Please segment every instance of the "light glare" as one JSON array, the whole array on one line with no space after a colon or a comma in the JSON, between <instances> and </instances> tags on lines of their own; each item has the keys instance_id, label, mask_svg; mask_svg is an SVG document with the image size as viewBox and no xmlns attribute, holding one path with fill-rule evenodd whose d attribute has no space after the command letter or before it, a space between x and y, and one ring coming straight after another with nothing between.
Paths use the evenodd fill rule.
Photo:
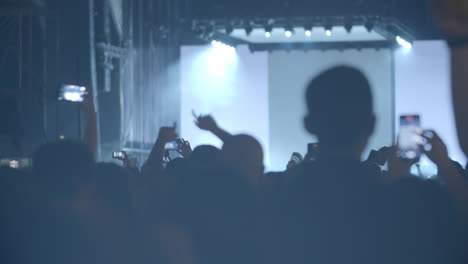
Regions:
<instances>
[{"instance_id":1,"label":"light glare","mask_svg":"<svg viewBox=\"0 0 468 264\"><path fill-rule=\"evenodd\" d=\"M236 56L236 48L220 41L214 40L212 40L211 44L212 44L214 56L218 58L218 60L220 60L230 62L234 61L234 60Z\"/></svg>"},{"instance_id":2,"label":"light glare","mask_svg":"<svg viewBox=\"0 0 468 264\"><path fill-rule=\"evenodd\" d=\"M412 48L412 44L408 41L399 36L397 36L396 39L397 43L404 48L408 50L410 50Z\"/></svg>"},{"instance_id":3,"label":"light glare","mask_svg":"<svg viewBox=\"0 0 468 264\"><path fill-rule=\"evenodd\" d=\"M14 169L18 169L19 167L19 161L15 160L11 160L9 163L9 167Z\"/></svg>"},{"instance_id":4,"label":"light glare","mask_svg":"<svg viewBox=\"0 0 468 264\"><path fill-rule=\"evenodd\" d=\"M65 92L63 95L64 99L68 101L75 102L81 102L83 100L80 93L78 92Z\"/></svg>"},{"instance_id":5,"label":"light glare","mask_svg":"<svg viewBox=\"0 0 468 264\"><path fill-rule=\"evenodd\" d=\"M332 35L332 31L328 29L325 31L326 36L330 37Z\"/></svg>"},{"instance_id":6,"label":"light glare","mask_svg":"<svg viewBox=\"0 0 468 264\"><path fill-rule=\"evenodd\" d=\"M288 31L285 31L285 37L290 38L292 36L292 32L290 30L286 30Z\"/></svg>"},{"instance_id":7,"label":"light glare","mask_svg":"<svg viewBox=\"0 0 468 264\"><path fill-rule=\"evenodd\" d=\"M212 46L221 48L226 49L232 50L235 51L235 47L229 45L219 41L214 40L213 39L211 43L212 45Z\"/></svg>"},{"instance_id":8,"label":"light glare","mask_svg":"<svg viewBox=\"0 0 468 264\"><path fill-rule=\"evenodd\" d=\"M271 36L271 32L266 31L265 33L265 37L268 38L272 37Z\"/></svg>"},{"instance_id":9,"label":"light glare","mask_svg":"<svg viewBox=\"0 0 468 264\"><path fill-rule=\"evenodd\" d=\"M312 34L311 30L307 30L306 29L305 34L307 37L311 37Z\"/></svg>"}]
</instances>

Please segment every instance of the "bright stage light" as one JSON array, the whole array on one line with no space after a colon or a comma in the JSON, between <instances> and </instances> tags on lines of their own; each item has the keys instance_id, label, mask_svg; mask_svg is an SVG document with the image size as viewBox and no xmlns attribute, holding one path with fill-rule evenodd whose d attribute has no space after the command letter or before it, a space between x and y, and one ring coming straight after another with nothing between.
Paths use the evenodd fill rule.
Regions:
<instances>
[{"instance_id":1,"label":"bright stage light","mask_svg":"<svg viewBox=\"0 0 468 264\"><path fill-rule=\"evenodd\" d=\"M407 50L411 50L412 48L412 43L399 36L397 36L396 39L397 43L401 46Z\"/></svg>"},{"instance_id":2,"label":"bright stage light","mask_svg":"<svg viewBox=\"0 0 468 264\"><path fill-rule=\"evenodd\" d=\"M214 58L218 58L217 59L213 61L222 61L227 63L230 62L234 61L236 56L236 48L220 41L214 40L211 41L212 49L212 53Z\"/></svg>"},{"instance_id":3,"label":"bright stage light","mask_svg":"<svg viewBox=\"0 0 468 264\"><path fill-rule=\"evenodd\" d=\"M232 52L235 52L235 47L231 46L220 41L214 40L213 39L211 43L213 47L223 49L228 50Z\"/></svg>"},{"instance_id":4,"label":"bright stage light","mask_svg":"<svg viewBox=\"0 0 468 264\"><path fill-rule=\"evenodd\" d=\"M292 36L292 32L290 30L286 30L285 33L285 37L290 38Z\"/></svg>"},{"instance_id":5,"label":"bright stage light","mask_svg":"<svg viewBox=\"0 0 468 264\"><path fill-rule=\"evenodd\" d=\"M272 37L271 36L271 32L267 31L265 33L265 37L268 38Z\"/></svg>"},{"instance_id":6,"label":"bright stage light","mask_svg":"<svg viewBox=\"0 0 468 264\"><path fill-rule=\"evenodd\" d=\"M329 29L328 28L325 32L326 36L330 37L332 35L332 31Z\"/></svg>"},{"instance_id":7,"label":"bright stage light","mask_svg":"<svg viewBox=\"0 0 468 264\"><path fill-rule=\"evenodd\" d=\"M305 34L307 37L311 37L312 34L311 30L307 30L306 29Z\"/></svg>"}]
</instances>

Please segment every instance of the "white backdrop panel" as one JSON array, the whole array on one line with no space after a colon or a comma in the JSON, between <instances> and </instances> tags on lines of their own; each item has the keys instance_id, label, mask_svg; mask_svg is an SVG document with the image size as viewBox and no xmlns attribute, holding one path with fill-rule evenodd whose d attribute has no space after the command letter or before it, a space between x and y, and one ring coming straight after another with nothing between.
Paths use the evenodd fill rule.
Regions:
<instances>
[{"instance_id":1,"label":"white backdrop panel","mask_svg":"<svg viewBox=\"0 0 468 264\"><path fill-rule=\"evenodd\" d=\"M393 134L393 100L392 77L392 60L390 50L364 50L360 51L354 50L341 51L310 51L306 53L301 51L283 52L275 52L270 54L269 72L270 88L269 104L270 108L270 154L271 168L277 170L283 170L293 152L306 153L308 143L315 141L314 137L307 133L303 127L303 118L306 112L306 107L304 98L306 85L315 76L324 70L330 67L343 64L356 67L364 72L369 79L372 87L374 98L374 109L378 120L375 132L369 144L369 148L377 148L392 144Z\"/></svg>"},{"instance_id":2,"label":"white backdrop panel","mask_svg":"<svg viewBox=\"0 0 468 264\"><path fill-rule=\"evenodd\" d=\"M253 135L261 142L266 154L266 164L268 159L268 142L269 138L268 113L268 53L250 53L246 46L238 47L234 55L227 54L223 51L218 51L210 45L206 46L183 46L181 52L181 136L191 142L193 146L204 144L209 144L221 147L221 142L211 134L200 130L193 124L192 109L199 113L212 113L221 127L233 133L245 133Z\"/></svg>"}]
</instances>

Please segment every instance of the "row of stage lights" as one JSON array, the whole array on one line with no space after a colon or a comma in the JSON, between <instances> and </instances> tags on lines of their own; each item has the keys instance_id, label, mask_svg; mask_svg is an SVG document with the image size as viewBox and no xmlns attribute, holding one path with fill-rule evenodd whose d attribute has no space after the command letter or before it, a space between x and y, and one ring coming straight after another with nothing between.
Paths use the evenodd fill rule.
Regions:
<instances>
[{"instance_id":1,"label":"row of stage lights","mask_svg":"<svg viewBox=\"0 0 468 264\"><path fill-rule=\"evenodd\" d=\"M406 49L411 49L413 44L409 41L400 36L396 36L395 41L401 46ZM294 35L294 30L291 28L285 28L284 35L286 38L290 38ZM266 28L265 26L265 32L264 34L266 38L270 38L272 35L273 28L271 26L267 26ZM326 27L325 30L325 34L328 38L332 36L332 27ZM307 28L303 31L306 37L311 37L312 35L312 29ZM373 30L373 26L366 25L365 26L369 33ZM248 28L244 30L246 30L246 34L249 36L253 29L252 28ZM353 27L345 27L348 33L350 33L352 28Z\"/></svg>"},{"instance_id":2,"label":"row of stage lights","mask_svg":"<svg viewBox=\"0 0 468 264\"><path fill-rule=\"evenodd\" d=\"M294 29L290 26L286 26L285 29L284 36L288 38L292 37L294 34ZM265 37L267 38L271 38L273 29L272 25L269 25L264 28L265 32ZM312 26L307 26L305 27L304 28L304 33L306 37L311 37L312 35ZM333 26L326 26L324 27L326 36L327 36L331 37L332 33ZM364 26L367 30L369 33L373 31L374 27L374 23L366 23ZM248 37L252 32L254 27L250 26L246 26L244 30L245 30L245 33ZM348 33L351 33L353 26L351 25L345 25L344 27ZM233 26L228 26L230 27L226 28L226 32L229 36L231 34L233 30Z\"/></svg>"},{"instance_id":3,"label":"row of stage lights","mask_svg":"<svg viewBox=\"0 0 468 264\"><path fill-rule=\"evenodd\" d=\"M398 35L395 37L395 41L402 47L406 50L411 50L413 45L412 42ZM213 40L211 43L213 46L218 47L230 48L231 50L235 50L235 47L232 46L217 40ZM290 27L286 27L283 35L287 38L291 38L295 31ZM266 26L264 34L266 38L271 38L273 29L272 26ZM305 28L304 33L306 37L312 37L312 27ZM328 38L332 36L332 27L325 27L325 34ZM251 28L245 28L246 35L250 35L254 29ZM365 26L369 33L372 32L373 28L366 24ZM351 34L352 27L345 27L347 32ZM232 30L225 32L229 35L232 31Z\"/></svg>"},{"instance_id":4,"label":"row of stage lights","mask_svg":"<svg viewBox=\"0 0 468 264\"><path fill-rule=\"evenodd\" d=\"M294 30L292 29L285 29L284 36L287 38L291 38L294 34ZM266 28L264 34L266 38L270 38L272 35L272 29L270 28ZM312 35L312 30L310 29L306 29L304 32L305 36L307 37L311 37ZM332 36L332 30L331 28L327 28L326 30L325 28L325 35L329 37Z\"/></svg>"}]
</instances>

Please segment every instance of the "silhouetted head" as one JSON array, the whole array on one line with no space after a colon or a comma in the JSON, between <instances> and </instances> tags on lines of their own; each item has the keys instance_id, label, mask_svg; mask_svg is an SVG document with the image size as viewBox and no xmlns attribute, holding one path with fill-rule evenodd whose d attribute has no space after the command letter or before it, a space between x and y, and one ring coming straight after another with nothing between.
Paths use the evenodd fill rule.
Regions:
<instances>
[{"instance_id":1,"label":"silhouetted head","mask_svg":"<svg viewBox=\"0 0 468 264\"><path fill-rule=\"evenodd\" d=\"M202 174L210 173L216 167L218 158L219 157L220 149L210 145L202 145L197 147L193 150L189 161L191 169L191 174L196 177Z\"/></svg>"},{"instance_id":2,"label":"silhouetted head","mask_svg":"<svg viewBox=\"0 0 468 264\"><path fill-rule=\"evenodd\" d=\"M188 162L186 159L182 158L177 158L173 160L172 160L167 164L165 169L168 176L170 177L174 177L180 179L184 178L188 173L189 171Z\"/></svg>"},{"instance_id":3,"label":"silhouetted head","mask_svg":"<svg viewBox=\"0 0 468 264\"><path fill-rule=\"evenodd\" d=\"M222 165L226 168L247 176L249 181L256 183L263 174L264 170L263 159L263 150L261 145L254 137L247 135L235 135L225 142L222 148L220 156Z\"/></svg>"},{"instance_id":4,"label":"silhouetted head","mask_svg":"<svg viewBox=\"0 0 468 264\"><path fill-rule=\"evenodd\" d=\"M115 164L111 163L98 163L95 170L96 183L96 187L97 197L103 201L108 205L115 209L119 209L128 214L131 206L129 187L129 179L130 175L127 170Z\"/></svg>"},{"instance_id":5,"label":"silhouetted head","mask_svg":"<svg viewBox=\"0 0 468 264\"><path fill-rule=\"evenodd\" d=\"M191 160L196 162L203 163L209 163L214 161L217 157L220 151L220 149L210 145L200 145L195 148L192 152L191 156Z\"/></svg>"},{"instance_id":6,"label":"silhouetted head","mask_svg":"<svg viewBox=\"0 0 468 264\"><path fill-rule=\"evenodd\" d=\"M366 144L368 139L373 132L375 123L375 117L373 111L373 105L370 85L364 74L357 69L345 66L341 66L327 70L316 77L311 81L307 88L306 99L308 109L308 113L305 119L305 127L312 134L318 136L321 146L326 146L336 149L347 149L362 152Z\"/></svg>"},{"instance_id":7,"label":"silhouetted head","mask_svg":"<svg viewBox=\"0 0 468 264\"><path fill-rule=\"evenodd\" d=\"M35 183L48 192L47 194L53 197L60 198L72 197L84 184L88 183L94 179L94 163L92 155L84 145L78 142L70 141L59 141L61 142L50 143L43 146L34 154L33 161L33 171Z\"/></svg>"}]
</instances>

